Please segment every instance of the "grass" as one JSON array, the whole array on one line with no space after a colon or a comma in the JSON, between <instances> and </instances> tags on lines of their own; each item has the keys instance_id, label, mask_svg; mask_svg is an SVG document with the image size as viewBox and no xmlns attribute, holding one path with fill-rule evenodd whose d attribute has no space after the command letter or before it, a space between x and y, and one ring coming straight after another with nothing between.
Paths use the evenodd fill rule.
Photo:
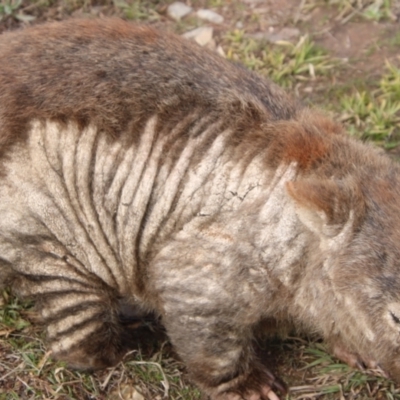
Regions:
<instances>
[{"instance_id":1,"label":"grass","mask_svg":"<svg viewBox=\"0 0 400 400\"><path fill-rule=\"evenodd\" d=\"M27 22L33 21L42 15L42 13L53 7L57 10L61 17L66 17L78 12L89 15L95 6L106 15L116 15L132 21L147 22L152 22L160 19L160 15L157 10L159 4L159 0L0 0L0 20L10 19L14 19L18 21Z\"/></svg>"},{"instance_id":2,"label":"grass","mask_svg":"<svg viewBox=\"0 0 400 400\"><path fill-rule=\"evenodd\" d=\"M30 324L28 319L36 319L31 303L19 301L7 291L3 291L1 296L0 329L0 400L23 399L28 398L32 400L47 399L81 400L86 399L107 400L159 400L163 399L180 400L199 400L201 396L199 390L191 385L187 379L183 365L178 361L168 341L157 340L127 354L123 362L112 368L90 374L71 370L62 363L53 360L46 350L42 330L35 324ZM327 353L325 346L317 341L297 338L291 338L284 342L274 340L265 346L277 353L278 374L292 385L286 400L325 399L323 400L351 399L400 400L400 391L388 380L380 376L355 370L339 362Z\"/></svg>"},{"instance_id":3,"label":"grass","mask_svg":"<svg viewBox=\"0 0 400 400\"><path fill-rule=\"evenodd\" d=\"M272 44L246 36L245 32L241 30L236 30L227 34L224 41L227 57L232 60L241 62L249 68L270 78L284 87L289 88L293 87L298 81L309 81L325 75L338 64L333 58L328 56L324 50L317 47L310 39L307 35L303 36L294 44L290 42L284 41Z\"/></svg>"},{"instance_id":4,"label":"grass","mask_svg":"<svg viewBox=\"0 0 400 400\"><path fill-rule=\"evenodd\" d=\"M400 400L400 391L388 380L378 374L374 374L353 369L345 364L338 362L335 358L328 354L324 345L318 342L313 341L309 342L304 341L300 347L298 343L299 339L296 339L293 351L302 353L297 355L303 364L299 369L304 375L303 384L292 386L290 392L290 399L296 400L305 399L316 399L323 398L328 400L357 399L385 400L393 399Z\"/></svg>"},{"instance_id":5,"label":"grass","mask_svg":"<svg viewBox=\"0 0 400 400\"><path fill-rule=\"evenodd\" d=\"M396 18L392 11L393 0L324 0L317 2L313 1L305 2L305 10L309 10L314 8L319 5L324 4L337 10L335 17L336 20L343 24L351 20L357 19L357 18L369 21L395 20Z\"/></svg>"},{"instance_id":6,"label":"grass","mask_svg":"<svg viewBox=\"0 0 400 400\"><path fill-rule=\"evenodd\" d=\"M159 20L160 16L155 9L156 2L140 0L135 1L113 0L113 3L116 8L121 10L124 17L129 20L138 21L152 21Z\"/></svg>"},{"instance_id":7,"label":"grass","mask_svg":"<svg viewBox=\"0 0 400 400\"><path fill-rule=\"evenodd\" d=\"M23 399L63 399L67 400L98 399L138 400L164 398L175 400L196 400L200 398L200 392L188 382L184 374L184 367L176 358L169 343L164 339L145 342L146 353L140 348L127 354L123 362L114 367L91 374L68 369L64 363L53 360L50 352L46 351L42 329L36 324L30 324L29 319L37 319L30 302L21 302L7 291L2 291L0 299L0 400Z\"/></svg>"},{"instance_id":8,"label":"grass","mask_svg":"<svg viewBox=\"0 0 400 400\"><path fill-rule=\"evenodd\" d=\"M355 135L363 139L371 140L387 149L391 149L400 145L400 69L387 62L385 72L375 90L369 91L364 90L360 91L354 90L353 93L345 96L341 100L341 120L345 122L351 134Z\"/></svg>"},{"instance_id":9,"label":"grass","mask_svg":"<svg viewBox=\"0 0 400 400\"><path fill-rule=\"evenodd\" d=\"M23 0L3 0L0 4L0 21L6 18L14 18L20 21L24 22L28 22L34 20L35 18L34 16L26 14L22 11Z\"/></svg>"}]
</instances>

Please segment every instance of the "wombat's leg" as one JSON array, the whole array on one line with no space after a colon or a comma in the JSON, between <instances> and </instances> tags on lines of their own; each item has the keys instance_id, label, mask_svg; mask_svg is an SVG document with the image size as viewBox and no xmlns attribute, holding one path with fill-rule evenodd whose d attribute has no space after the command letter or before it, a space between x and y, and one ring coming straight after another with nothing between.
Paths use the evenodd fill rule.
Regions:
<instances>
[{"instance_id":1,"label":"wombat's leg","mask_svg":"<svg viewBox=\"0 0 400 400\"><path fill-rule=\"evenodd\" d=\"M81 369L96 369L114 365L122 358L128 348L129 338L129 333L120 319L120 305L114 292L105 286L91 285L78 280L55 277L21 276L13 282L13 289L19 296L33 298L42 322L47 326L47 340L55 357L68 363L71 367Z\"/></svg>"},{"instance_id":2,"label":"wombat's leg","mask_svg":"<svg viewBox=\"0 0 400 400\"><path fill-rule=\"evenodd\" d=\"M147 269L149 286L148 290L158 302L154 307L161 313L162 321L173 344L186 365L194 381L214 400L277 400L273 391L284 389L269 370L257 360L253 346L256 330L260 323L265 317L265 310L270 292L269 284L260 268L258 253L247 241L243 242L237 240L232 234L232 227L237 219L228 214L209 220L193 220L174 236L152 257Z\"/></svg>"},{"instance_id":3,"label":"wombat's leg","mask_svg":"<svg viewBox=\"0 0 400 400\"><path fill-rule=\"evenodd\" d=\"M241 297L237 292L227 293L225 286L219 286L218 280L211 272L210 268L201 268L196 271L208 275L207 281L194 271L188 274L190 267L186 270L181 269L179 279L168 278L163 280L164 291L162 297L164 301L163 323L171 340L179 354L187 366L194 381L214 400L233 400L237 399L254 400L278 399L273 390L282 388L275 379L271 372L256 359L252 343L253 339L253 326L246 321L246 308L240 307L240 300L237 304L234 299Z\"/></svg>"},{"instance_id":4,"label":"wombat's leg","mask_svg":"<svg viewBox=\"0 0 400 400\"><path fill-rule=\"evenodd\" d=\"M214 316L210 315L206 307L196 315L186 314L180 306L177 311L172 310L162 319L173 344L187 366L193 379L206 393L210 395L212 400L234 400L238 399L253 400L267 399L274 400L278 399L272 389L283 389L279 384L275 385L275 377L254 358L251 342L251 333L244 328L229 323L225 318L223 308Z\"/></svg>"},{"instance_id":5,"label":"wombat's leg","mask_svg":"<svg viewBox=\"0 0 400 400\"><path fill-rule=\"evenodd\" d=\"M15 273L12 268L11 264L10 264L6 261L0 258L0 289L2 289L12 284L13 279L15 275Z\"/></svg>"},{"instance_id":6,"label":"wombat's leg","mask_svg":"<svg viewBox=\"0 0 400 400\"><path fill-rule=\"evenodd\" d=\"M249 264L253 262L249 249L236 241L230 235L228 222L221 224L216 223L193 228L189 225L172 239L154 257L148 267L149 281L152 286L149 290L157 297L158 304L156 308L161 312L162 321L175 348L187 366L195 382L214 400L233 400L238 397L246 400L273 399L272 391L280 388L270 371L257 361L253 347L255 329L264 316L264 305L268 290L262 273L259 278L249 271Z\"/></svg>"},{"instance_id":7,"label":"wombat's leg","mask_svg":"<svg viewBox=\"0 0 400 400\"><path fill-rule=\"evenodd\" d=\"M94 370L115 365L119 362L127 351L129 342L128 331L119 321L117 312L111 305L101 304L97 304L86 308L79 313L66 317L60 318L56 321L50 323L47 328L47 334L54 356L58 359L64 360L67 364L73 368L88 370ZM64 329L63 325L70 327Z\"/></svg>"}]
</instances>

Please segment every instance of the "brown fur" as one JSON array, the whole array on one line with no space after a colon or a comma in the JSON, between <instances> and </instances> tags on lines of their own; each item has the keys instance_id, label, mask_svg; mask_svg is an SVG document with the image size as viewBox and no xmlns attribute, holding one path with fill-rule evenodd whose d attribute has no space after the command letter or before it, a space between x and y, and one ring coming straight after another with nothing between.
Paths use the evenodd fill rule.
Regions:
<instances>
[{"instance_id":1,"label":"brown fur","mask_svg":"<svg viewBox=\"0 0 400 400\"><path fill-rule=\"evenodd\" d=\"M400 168L380 152L345 136L341 126L318 112L302 108L274 84L191 43L171 35L114 19L110 20L77 20L40 26L0 36L0 155L3 166L0 183L0 196L3 203L0 224L1 284L14 279L13 289L21 294L36 297L56 349L58 338L76 340L69 349L60 348L55 355L80 368L97 368L116 363L124 353L129 334L123 321L153 312L160 316L174 345L195 381L213 400L267 399L269 389L282 387L256 357L253 347L254 337L262 325L273 331L289 326L319 334L329 343L335 353L353 365L380 365L396 379L400 381L400 365L398 336L400 316L400 206ZM154 135L143 171L139 161L127 172L141 174L137 191L143 194L121 205L117 200L126 194L117 182L127 149L140 148L146 129ZM95 153L104 140L114 159L102 169L105 181L91 175L96 167ZM54 202L44 210L34 208L24 191L27 184L40 203L47 195ZM96 184L105 186L107 198L86 223L95 202ZM100 324L96 332L79 340L72 336L94 322ZM69 136L58 141L51 134L51 121L57 123L57 132ZM45 157L35 163L28 156L30 151L40 153L43 146ZM115 247L108 233L123 230ZM29 136L42 130L46 136L32 143ZM125 266L123 257L126 247L134 256ZM62 223L72 232L70 237L57 229ZM76 130L87 142L72 141ZM97 135L89 146L90 130L94 127ZM100 256L88 254L93 242ZM41 177L39 172L49 164L48 176ZM84 158L79 152L81 148L91 148ZM82 160L69 171L70 160ZM161 144L160 158L151 158ZM154 131L148 124L157 115ZM145 184L153 185L146 198ZM81 192L90 193L88 205ZM61 215L71 205L70 217ZM91 319L78 320L86 311ZM115 258L115 270L106 262ZM157 165L154 177L150 174L153 163ZM72 243L77 234L83 243ZM132 210L135 201L143 207ZM82 303L67 303L81 297ZM23 171L31 165L32 175ZM109 198L107 190L117 187ZM63 325L72 316L76 321ZM85 266L86 257L94 263ZM59 143L66 146L58 152ZM137 222L129 226L129 218Z\"/></svg>"},{"instance_id":2,"label":"brown fur","mask_svg":"<svg viewBox=\"0 0 400 400\"><path fill-rule=\"evenodd\" d=\"M220 107L233 116L238 109L246 109L246 94L236 90L243 85L254 95L250 107L259 108L270 103L270 99L274 98L271 111L274 119L289 118L294 112L294 105L288 97L274 86L261 83L247 71L228 64L230 79L226 77L226 63L218 56L201 50L184 41L173 40L171 36L143 26L134 26L112 18L105 24L97 20L77 20L59 24L55 23L36 27L27 31L4 34L0 48L3 64L0 72L1 100L3 106L0 117L3 128L2 143L12 142L25 131L27 123L33 118L49 118L62 122L74 120L83 126L90 121L94 121L115 136L129 124L146 118L154 112L167 112L173 107L181 106L187 110L197 106ZM136 56L122 55L115 40L126 40L126 45ZM84 61L77 52L86 47L95 56ZM128 57L132 70L127 70L118 62ZM56 68L49 68L50 57L57 59ZM210 77L207 70L208 63L217 73ZM195 75L183 74L182 64ZM142 65L141 54L147 55L146 65ZM52 33L52 42L47 42L49 28ZM32 75L31 65L36 65L37 74ZM90 69L91 73L81 72L86 68ZM13 117L17 114L21 116L17 119ZM69 84L76 81L74 87ZM171 58L172 53L178 57ZM68 46L62 45L68 41ZM179 92L179 96L172 95Z\"/></svg>"}]
</instances>

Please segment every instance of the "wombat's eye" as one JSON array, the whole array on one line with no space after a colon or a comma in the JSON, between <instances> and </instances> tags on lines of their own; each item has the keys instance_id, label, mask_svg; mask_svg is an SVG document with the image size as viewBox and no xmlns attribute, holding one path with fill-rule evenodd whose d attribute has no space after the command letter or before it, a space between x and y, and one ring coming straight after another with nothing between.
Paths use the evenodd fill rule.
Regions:
<instances>
[{"instance_id":1,"label":"wombat's eye","mask_svg":"<svg viewBox=\"0 0 400 400\"><path fill-rule=\"evenodd\" d=\"M400 318L396 316L393 312L390 312L392 318L395 323L400 324Z\"/></svg>"}]
</instances>

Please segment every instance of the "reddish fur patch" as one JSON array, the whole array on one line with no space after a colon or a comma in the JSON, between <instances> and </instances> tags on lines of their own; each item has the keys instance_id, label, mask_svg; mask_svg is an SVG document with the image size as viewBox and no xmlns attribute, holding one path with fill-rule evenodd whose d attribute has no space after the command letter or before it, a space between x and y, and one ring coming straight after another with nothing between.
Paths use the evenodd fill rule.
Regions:
<instances>
[{"instance_id":1,"label":"reddish fur patch","mask_svg":"<svg viewBox=\"0 0 400 400\"><path fill-rule=\"evenodd\" d=\"M296 121L279 121L267 126L267 131L271 136L271 148L272 156L278 164L283 161L287 163L296 162L301 170L305 170L310 168L323 158L328 153L331 144L329 139L318 132L312 125L311 129Z\"/></svg>"},{"instance_id":2,"label":"reddish fur patch","mask_svg":"<svg viewBox=\"0 0 400 400\"><path fill-rule=\"evenodd\" d=\"M355 224L364 215L365 205L362 194L358 186L353 179L349 178L339 182L334 180L304 179L293 182L287 182L286 187L289 194L298 204L311 210L315 210L324 211L329 223L340 224L345 222L348 218L350 209L354 211Z\"/></svg>"},{"instance_id":3,"label":"reddish fur patch","mask_svg":"<svg viewBox=\"0 0 400 400\"><path fill-rule=\"evenodd\" d=\"M123 38L131 38L140 39L145 44L152 44L159 37L159 33L153 29L149 27L130 24L122 20L115 18L109 18L105 24L104 21L95 19L86 19L78 20L74 19L61 24L57 22L36 27L30 30L30 35L33 37L41 38L51 30L52 38L59 39L66 39L72 36L78 36L86 40L99 40L100 36L108 40L117 40ZM71 30L68 30L68 25L71 25Z\"/></svg>"},{"instance_id":4,"label":"reddish fur patch","mask_svg":"<svg viewBox=\"0 0 400 400\"><path fill-rule=\"evenodd\" d=\"M307 127L312 127L319 132L326 134L343 134L344 130L342 124L341 124L322 114L319 111L307 109L303 109L298 116L298 120Z\"/></svg>"},{"instance_id":5,"label":"reddish fur patch","mask_svg":"<svg viewBox=\"0 0 400 400\"><path fill-rule=\"evenodd\" d=\"M322 137L313 137L303 131L300 132L290 131L283 155L283 160L288 161L297 161L300 167L305 169L311 166L317 160L321 159L326 154L328 147L326 141L324 141Z\"/></svg>"},{"instance_id":6,"label":"reddish fur patch","mask_svg":"<svg viewBox=\"0 0 400 400\"><path fill-rule=\"evenodd\" d=\"M317 209L325 212L331 217L333 213L332 206L332 201L336 194L337 188L333 183L330 185L326 182L319 182L315 183L310 181L302 181L298 182L287 182L286 186L289 194L296 202L308 208Z\"/></svg>"}]
</instances>

